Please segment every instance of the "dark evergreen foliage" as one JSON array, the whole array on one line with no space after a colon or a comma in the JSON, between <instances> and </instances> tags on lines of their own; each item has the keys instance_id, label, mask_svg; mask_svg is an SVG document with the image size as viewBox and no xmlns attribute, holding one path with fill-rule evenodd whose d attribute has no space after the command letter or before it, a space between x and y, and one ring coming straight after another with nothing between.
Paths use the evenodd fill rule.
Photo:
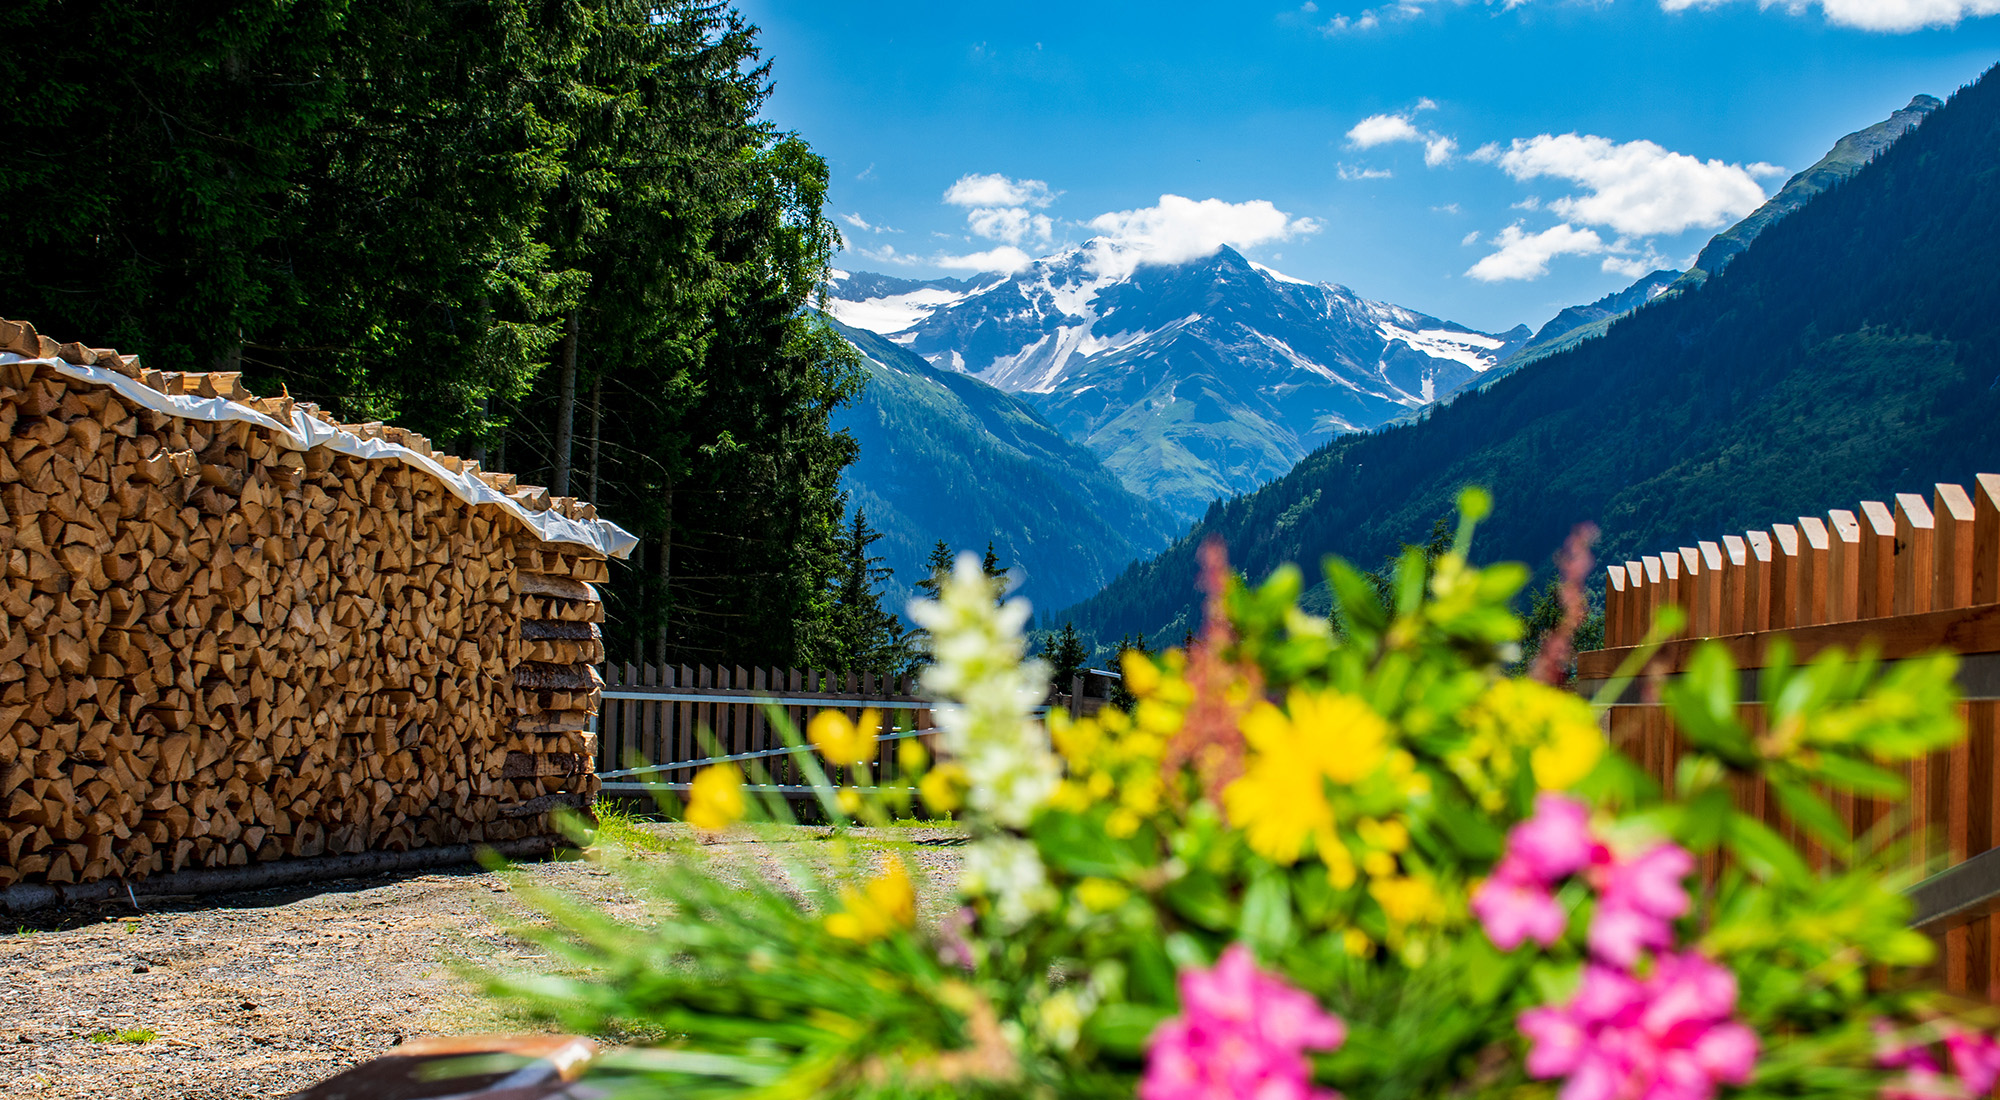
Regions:
<instances>
[{"instance_id":1,"label":"dark evergreen foliage","mask_svg":"<svg viewBox=\"0 0 2000 1100\"><path fill-rule=\"evenodd\" d=\"M759 117L771 84L751 26L721 2L437 0L362 5L336 0L238 0L210 5L148 0L23 0L0 9L0 35L33 46L37 59L0 86L0 126L14 153L0 161L0 225L12 259L0 311L61 337L138 353L161 370L242 369L252 389L318 401L346 420L390 419L528 482L563 485L644 539L632 561L613 565L607 642L615 658L789 665L830 613L842 507L837 478L857 452L829 415L860 388L859 357L812 312L838 234L822 215L827 168L803 142Z\"/></svg>"}]
</instances>

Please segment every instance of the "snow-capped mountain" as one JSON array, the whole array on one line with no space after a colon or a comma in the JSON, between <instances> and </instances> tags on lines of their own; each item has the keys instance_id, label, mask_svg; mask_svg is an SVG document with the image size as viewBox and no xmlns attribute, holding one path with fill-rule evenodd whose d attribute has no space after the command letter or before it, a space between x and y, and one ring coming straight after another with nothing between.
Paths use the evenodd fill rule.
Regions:
<instances>
[{"instance_id":1,"label":"snow-capped mountain","mask_svg":"<svg viewBox=\"0 0 2000 1100\"><path fill-rule=\"evenodd\" d=\"M1455 391L1501 361L1530 335L1524 326L1503 334L1485 333L1393 305L1365 300L1343 286L1297 280L1250 261L1226 246L1207 258L1171 265L1106 265L1094 242L1041 260L1011 276L921 282L868 274L837 274L829 288L829 311L845 324L879 333L937 366L967 373L1031 401L1060 431L1091 448L1128 487L1186 520L1198 516L1211 500L1254 488L1288 470L1313 447L1336 433L1374 428Z\"/></svg>"}]
</instances>

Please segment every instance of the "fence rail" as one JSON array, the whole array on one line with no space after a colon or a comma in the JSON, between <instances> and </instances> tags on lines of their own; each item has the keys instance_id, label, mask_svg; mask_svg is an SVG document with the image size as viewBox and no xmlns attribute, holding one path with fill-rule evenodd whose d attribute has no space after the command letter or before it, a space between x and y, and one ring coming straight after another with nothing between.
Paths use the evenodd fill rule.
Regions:
<instances>
[{"instance_id":1,"label":"fence rail","mask_svg":"<svg viewBox=\"0 0 2000 1100\"><path fill-rule=\"evenodd\" d=\"M771 783L798 787L806 781L764 708L774 703L800 732L817 710L836 709L854 718L867 707L886 712L885 723L905 731L931 729L930 701L917 694L916 678L869 673L836 673L822 670L634 665L605 665L605 688L598 723L597 770L601 777L648 776L644 782L615 784L610 790L659 784L673 790L690 782L696 769L719 758L758 763ZM872 780L895 775L895 753L901 738L884 740L870 766ZM843 768L837 781L853 781Z\"/></svg>"},{"instance_id":2,"label":"fence rail","mask_svg":"<svg viewBox=\"0 0 2000 1100\"><path fill-rule=\"evenodd\" d=\"M1971 487L1939 483L1929 497L1912 493L1720 538L1609 566L1605 578L1606 649L1578 655L1578 686L1589 693L1604 685L1647 636L1663 606L1681 606L1689 618L1681 637L1667 642L1649 664L1651 674L1671 677L1684 671L1701 639L1719 640L1743 672L1743 718L1755 731L1763 728L1757 673L1780 638L1800 660L1828 648L1872 646L1888 661L1946 648L1963 655L1959 676L1968 738L1954 748L1902 767L1909 784L1909 851L1918 865L1946 867L1913 889L1919 926L1943 939L1943 979L1952 990L2000 998L2000 854L2000 818L1995 755L2000 755L2000 475L1979 474ZM1610 707L1610 736L1661 782L1670 782L1683 744L1651 692L1634 685ZM1759 782L1738 784L1738 807L1760 816L1817 861L1823 858ZM1856 836L1884 819L1886 807L1866 798L1834 796L1833 806Z\"/></svg>"},{"instance_id":3,"label":"fence rail","mask_svg":"<svg viewBox=\"0 0 2000 1100\"><path fill-rule=\"evenodd\" d=\"M805 794L812 790L794 758L799 750L787 747L765 708L776 704L800 732L815 712L833 708L856 718L864 708L882 712L886 730L868 767L869 781L897 786L902 773L895 757L902 741L915 738L934 751L933 702L920 694L915 677L816 670L636 665L603 665L604 687L597 725L596 770L606 792L631 793L656 789L684 791L698 768L717 762L749 763L779 794ZM1075 679L1068 694L1051 695L1047 705L1061 705L1088 713L1104 705L1117 674L1089 669ZM834 769L828 779L841 784L859 782L859 769Z\"/></svg>"}]
</instances>

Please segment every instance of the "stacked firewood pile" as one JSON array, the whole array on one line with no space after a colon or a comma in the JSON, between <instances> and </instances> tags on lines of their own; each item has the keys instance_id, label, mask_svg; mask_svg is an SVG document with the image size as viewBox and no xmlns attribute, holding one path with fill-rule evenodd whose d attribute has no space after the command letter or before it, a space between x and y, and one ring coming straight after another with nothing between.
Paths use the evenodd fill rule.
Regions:
<instances>
[{"instance_id":1,"label":"stacked firewood pile","mask_svg":"<svg viewBox=\"0 0 2000 1100\"><path fill-rule=\"evenodd\" d=\"M468 503L435 475L394 457L354 457L321 445L298 451L287 433L241 421L161 412L101 381L74 377L47 363L0 362L0 887L18 881L74 882L337 853L507 839L546 832L555 805L584 805L596 787L590 719L597 705L603 553L584 544L546 541L510 506ZM108 370L163 394L223 398L289 425L298 411L331 423L310 406L247 394L234 375L157 373L109 350L55 344L23 324L0 321L0 351ZM434 452L422 438L380 425L345 425L351 435L394 442L458 473L470 472L529 514L553 509L587 529L597 524L590 508Z\"/></svg>"}]
</instances>

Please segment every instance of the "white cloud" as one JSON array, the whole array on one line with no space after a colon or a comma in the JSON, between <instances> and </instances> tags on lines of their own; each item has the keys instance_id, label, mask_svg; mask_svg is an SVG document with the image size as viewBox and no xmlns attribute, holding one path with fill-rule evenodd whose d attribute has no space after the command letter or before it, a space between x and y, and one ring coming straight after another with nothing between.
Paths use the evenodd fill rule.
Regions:
<instances>
[{"instance_id":1,"label":"white cloud","mask_svg":"<svg viewBox=\"0 0 2000 1100\"><path fill-rule=\"evenodd\" d=\"M1828 23L1882 33L1906 33L1929 27L1951 27L1965 19L2000 14L2000 0L1815 0ZM1717 7L1726 0L1661 0L1661 8L1672 13L1688 9ZM1803 0L1758 0L1761 8L1779 7L1795 15L1804 14L1813 4Z\"/></svg>"},{"instance_id":2,"label":"white cloud","mask_svg":"<svg viewBox=\"0 0 2000 1100\"><path fill-rule=\"evenodd\" d=\"M1508 148L1483 147L1474 158L1494 161L1517 181L1554 176L1586 187L1588 194L1562 197L1547 204L1550 210L1567 219L1632 235L1673 234L1695 227L1718 227L1755 209L1766 197L1756 177L1773 171L1761 163L1748 168L1714 159L1703 161L1644 140L1617 144L1606 138L1573 133L1514 140Z\"/></svg>"},{"instance_id":3,"label":"white cloud","mask_svg":"<svg viewBox=\"0 0 2000 1100\"><path fill-rule=\"evenodd\" d=\"M962 270L1008 274L1021 270L1033 262L1031 257L1020 249L1009 245L1004 245L990 250L962 255L939 254L930 261L936 266L951 270Z\"/></svg>"},{"instance_id":4,"label":"white cloud","mask_svg":"<svg viewBox=\"0 0 2000 1100\"><path fill-rule=\"evenodd\" d=\"M1028 179L1014 180L997 173L982 175L968 174L961 177L944 193L943 200L946 204L967 207L1009 207L1022 206L1045 207L1051 204L1056 196L1044 181Z\"/></svg>"},{"instance_id":5,"label":"white cloud","mask_svg":"<svg viewBox=\"0 0 2000 1100\"><path fill-rule=\"evenodd\" d=\"M1424 136L1406 117L1390 114L1377 114L1363 119L1349 130L1345 136L1354 148L1364 149L1395 142L1415 142L1423 140Z\"/></svg>"},{"instance_id":6,"label":"white cloud","mask_svg":"<svg viewBox=\"0 0 2000 1100\"><path fill-rule=\"evenodd\" d=\"M877 234L886 233L898 233L902 231L893 228L869 223L857 212L837 215L839 219L853 228Z\"/></svg>"},{"instance_id":7,"label":"white cloud","mask_svg":"<svg viewBox=\"0 0 2000 1100\"><path fill-rule=\"evenodd\" d=\"M1016 246L1029 241L1049 242L1053 233L1053 221L1048 215L1032 214L1025 208L1016 206L1003 208L989 207L975 208L967 213L967 223L972 232L982 237Z\"/></svg>"},{"instance_id":8,"label":"white cloud","mask_svg":"<svg viewBox=\"0 0 2000 1100\"><path fill-rule=\"evenodd\" d=\"M1363 150L1394 143L1419 143L1424 146L1426 166L1436 167L1450 162L1459 147L1456 139L1435 131L1420 129L1413 121L1415 114L1437 109L1437 103L1423 96L1408 113L1385 113L1368 116L1353 126L1345 135L1350 147Z\"/></svg>"},{"instance_id":9,"label":"white cloud","mask_svg":"<svg viewBox=\"0 0 2000 1100\"><path fill-rule=\"evenodd\" d=\"M1154 207L1106 213L1088 223L1100 235L1091 242L1090 269L1101 275L1126 275L1142 264L1174 264L1210 255L1223 246L1247 247L1319 231L1319 224L1308 218L1293 218L1265 199L1231 204L1215 198L1198 201L1165 193Z\"/></svg>"},{"instance_id":10,"label":"white cloud","mask_svg":"<svg viewBox=\"0 0 2000 1100\"><path fill-rule=\"evenodd\" d=\"M1356 168L1342 164L1337 168L1338 178L1344 181L1391 178L1394 174L1388 169Z\"/></svg>"},{"instance_id":11,"label":"white cloud","mask_svg":"<svg viewBox=\"0 0 2000 1100\"><path fill-rule=\"evenodd\" d=\"M1469 232L1461 239L1461 247L1469 246L1478 242L1481 235L1477 229Z\"/></svg>"},{"instance_id":12,"label":"white cloud","mask_svg":"<svg viewBox=\"0 0 2000 1100\"><path fill-rule=\"evenodd\" d=\"M1460 205L1455 202L1430 207L1432 212L1456 215L1461 213Z\"/></svg>"},{"instance_id":13,"label":"white cloud","mask_svg":"<svg viewBox=\"0 0 2000 1100\"><path fill-rule=\"evenodd\" d=\"M1539 233L1527 234L1517 223L1503 229L1492 241L1499 249L1476 262L1465 274L1484 283L1511 280L1531 280L1547 274L1549 261L1556 256L1567 254L1588 255L1606 251L1603 240L1592 230L1575 228L1564 222Z\"/></svg>"},{"instance_id":14,"label":"white cloud","mask_svg":"<svg viewBox=\"0 0 2000 1100\"><path fill-rule=\"evenodd\" d=\"M1601 263L1601 270L1635 279L1655 270L1655 266L1639 258L1606 257Z\"/></svg>"}]
</instances>

